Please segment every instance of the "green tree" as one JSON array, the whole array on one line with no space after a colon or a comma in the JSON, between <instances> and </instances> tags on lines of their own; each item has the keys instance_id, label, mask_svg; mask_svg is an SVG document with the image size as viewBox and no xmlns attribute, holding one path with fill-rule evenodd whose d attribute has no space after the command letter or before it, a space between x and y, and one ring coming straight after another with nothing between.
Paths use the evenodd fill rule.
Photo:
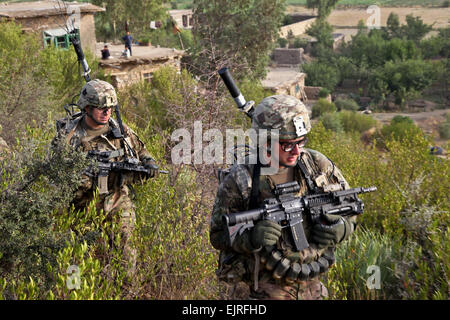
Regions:
<instances>
[{"instance_id":1,"label":"green tree","mask_svg":"<svg viewBox=\"0 0 450 320\"><path fill-rule=\"evenodd\" d=\"M116 39L122 36L125 32L125 23L129 21L129 28L130 32L137 33L150 29L150 21L160 20L168 16L167 15L164 5L169 1L165 0L136 0L132 1L118 0L92 0L91 2L96 5L103 7L107 10L95 15L97 36L105 41L108 39Z\"/></svg>"},{"instance_id":2,"label":"green tree","mask_svg":"<svg viewBox=\"0 0 450 320\"><path fill-rule=\"evenodd\" d=\"M432 29L432 25L425 24L421 18L419 17L415 17L411 14L406 16L406 25L402 25L402 33L403 35L406 39L414 41L415 43L419 43L420 39L421 41L425 35L429 33Z\"/></svg>"},{"instance_id":3,"label":"green tree","mask_svg":"<svg viewBox=\"0 0 450 320\"><path fill-rule=\"evenodd\" d=\"M333 42L334 42L332 34L333 28L326 20L317 19L307 28L306 33L310 36L315 38L317 42L314 46L313 51L313 55L321 58L325 58L325 59L331 55L333 50Z\"/></svg>"},{"instance_id":4,"label":"green tree","mask_svg":"<svg viewBox=\"0 0 450 320\"><path fill-rule=\"evenodd\" d=\"M340 76L339 71L336 67L332 65L326 64L321 61L316 60L310 63L302 65L302 72L306 73L307 75L305 83L309 86L318 86L325 87L332 92L340 80Z\"/></svg>"},{"instance_id":5,"label":"green tree","mask_svg":"<svg viewBox=\"0 0 450 320\"><path fill-rule=\"evenodd\" d=\"M316 9L317 9L318 13L318 16L320 20L324 20L331 12L334 8L339 0L307 0L306 3L307 4L307 8Z\"/></svg>"},{"instance_id":6,"label":"green tree","mask_svg":"<svg viewBox=\"0 0 450 320\"><path fill-rule=\"evenodd\" d=\"M216 71L225 66L229 67L236 79L247 78L263 78L265 74L270 52L274 47L284 15L285 5L285 0L220 0L216 1L202 0L193 0L194 9L193 14L195 22L193 30L194 43L192 52L192 71L206 79L210 78Z\"/></svg>"},{"instance_id":7,"label":"green tree","mask_svg":"<svg viewBox=\"0 0 450 320\"><path fill-rule=\"evenodd\" d=\"M398 37L401 37L401 32L399 16L395 13L393 12L392 11L388 17L386 24L386 28L387 38L390 39Z\"/></svg>"},{"instance_id":8,"label":"green tree","mask_svg":"<svg viewBox=\"0 0 450 320\"><path fill-rule=\"evenodd\" d=\"M378 68L371 81L377 83L372 89L375 87L386 89L386 93L394 95L396 104L403 106L408 95L416 93L426 88L431 85L436 76L434 67L431 63L421 60L407 60L400 62L388 61L382 68ZM372 95L379 92L375 91L372 91Z\"/></svg>"}]
</instances>

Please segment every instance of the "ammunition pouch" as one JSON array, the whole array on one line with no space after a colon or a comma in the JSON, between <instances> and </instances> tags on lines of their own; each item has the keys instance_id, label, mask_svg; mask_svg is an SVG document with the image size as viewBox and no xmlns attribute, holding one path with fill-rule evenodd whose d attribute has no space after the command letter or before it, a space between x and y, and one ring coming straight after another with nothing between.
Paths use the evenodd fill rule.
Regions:
<instances>
[{"instance_id":1,"label":"ammunition pouch","mask_svg":"<svg viewBox=\"0 0 450 320\"><path fill-rule=\"evenodd\" d=\"M334 264L335 260L334 252L331 249L326 251L323 255L316 260L308 263L301 263L294 261L292 261L282 255L281 251L280 251L271 247L265 247L261 252L261 262L266 270L272 272L272 277L276 280L284 280L285 283L289 285L297 282L310 280L325 272Z\"/></svg>"},{"instance_id":2,"label":"ammunition pouch","mask_svg":"<svg viewBox=\"0 0 450 320\"><path fill-rule=\"evenodd\" d=\"M219 256L219 265L215 272L219 280L229 283L235 284L243 280L244 276L247 272L246 264L244 260L234 253L229 253L221 252Z\"/></svg>"}]
</instances>

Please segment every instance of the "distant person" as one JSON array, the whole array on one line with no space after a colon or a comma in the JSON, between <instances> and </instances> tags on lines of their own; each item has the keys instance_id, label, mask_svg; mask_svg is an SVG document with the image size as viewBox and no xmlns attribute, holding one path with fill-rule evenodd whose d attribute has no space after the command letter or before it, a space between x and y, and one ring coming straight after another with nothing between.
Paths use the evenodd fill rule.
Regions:
<instances>
[{"instance_id":1,"label":"distant person","mask_svg":"<svg viewBox=\"0 0 450 320\"><path fill-rule=\"evenodd\" d=\"M129 49L130 55L131 57L132 53L132 47L131 49L132 44L132 40L133 40L132 36L131 36L129 31L127 31L125 36L122 38L125 43L125 48L128 49Z\"/></svg>"},{"instance_id":2,"label":"distant person","mask_svg":"<svg viewBox=\"0 0 450 320\"><path fill-rule=\"evenodd\" d=\"M101 49L102 59L110 59L110 55L111 56L107 45L106 44L102 50Z\"/></svg>"}]
</instances>

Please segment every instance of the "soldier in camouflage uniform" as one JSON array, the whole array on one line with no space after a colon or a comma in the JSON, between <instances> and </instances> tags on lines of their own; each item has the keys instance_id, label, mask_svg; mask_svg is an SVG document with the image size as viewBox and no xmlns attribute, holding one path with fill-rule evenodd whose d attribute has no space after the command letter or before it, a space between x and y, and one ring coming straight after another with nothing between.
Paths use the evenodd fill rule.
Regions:
<instances>
[{"instance_id":1,"label":"soldier in camouflage uniform","mask_svg":"<svg viewBox=\"0 0 450 320\"><path fill-rule=\"evenodd\" d=\"M77 103L82 111L81 116L71 119L62 119L57 121L58 133L56 139L63 139L77 150L87 153L92 150L111 152L110 161L123 161L124 155L137 159L141 164L150 169L150 175L133 172L109 172L108 176L100 176L88 170L82 175L82 182L75 194L73 202L76 209L82 210L93 199L94 193L98 189L99 199L97 206L97 211L103 210L106 219L120 222L122 237L122 246L124 258L123 264L131 275L135 273L136 253L131 244L131 237L135 224L135 209L130 197L130 185L154 176L159 172L155 162L147 150L144 144L132 130L124 124L125 138L123 143L118 123L111 118L112 108L117 105L117 97L114 87L107 82L96 79L88 82L81 90L81 94Z\"/></svg>"},{"instance_id":2,"label":"soldier in camouflage uniform","mask_svg":"<svg viewBox=\"0 0 450 320\"><path fill-rule=\"evenodd\" d=\"M213 246L220 251L218 277L228 284L223 283L228 290L226 297L233 299L245 298L258 299L321 299L328 296L327 290L321 282L319 278L334 261L334 252L337 244L347 239L356 227L356 217L344 218L337 215L328 215L323 224L312 225L304 216L303 226L309 247L297 253L287 228L283 229L278 224L271 221L260 221L252 228L237 236L232 246L228 246L227 237L222 218L224 214L249 210L252 196L252 181L255 164L234 164L222 180L218 190L212 214L210 230L210 240ZM279 170L275 175L259 175L259 192L255 203L257 208L261 208L264 199L273 198L275 185L288 182L297 181L301 187L298 196L314 193L346 189L350 187L338 168L326 157L318 151L305 148L307 134L311 128L308 111L301 101L291 96L275 95L261 100L252 117L252 126L257 132L261 129L279 129L278 143L271 132L273 143L278 144L279 151L278 159L273 156L270 161L279 161Z\"/></svg>"}]
</instances>

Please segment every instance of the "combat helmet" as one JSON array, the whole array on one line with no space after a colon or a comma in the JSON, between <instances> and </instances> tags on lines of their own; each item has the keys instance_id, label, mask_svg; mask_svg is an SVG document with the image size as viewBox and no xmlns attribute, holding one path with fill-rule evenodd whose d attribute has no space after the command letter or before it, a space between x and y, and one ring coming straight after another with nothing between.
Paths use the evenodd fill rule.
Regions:
<instances>
[{"instance_id":1,"label":"combat helmet","mask_svg":"<svg viewBox=\"0 0 450 320\"><path fill-rule=\"evenodd\" d=\"M270 129L279 129L278 139L287 139L285 140L295 139L305 135L311 130L311 125L308 111L304 104L298 99L292 96L286 95L274 95L265 98L258 104L252 116L252 128L259 132L260 129L266 129L269 136L274 137L275 133Z\"/></svg>"},{"instance_id":2,"label":"combat helmet","mask_svg":"<svg viewBox=\"0 0 450 320\"><path fill-rule=\"evenodd\" d=\"M86 106L91 106L99 108L103 108L114 107L117 103L117 97L116 92L113 86L107 82L97 79L92 80L85 84L81 91L77 104L81 110L84 110Z\"/></svg>"}]
</instances>

